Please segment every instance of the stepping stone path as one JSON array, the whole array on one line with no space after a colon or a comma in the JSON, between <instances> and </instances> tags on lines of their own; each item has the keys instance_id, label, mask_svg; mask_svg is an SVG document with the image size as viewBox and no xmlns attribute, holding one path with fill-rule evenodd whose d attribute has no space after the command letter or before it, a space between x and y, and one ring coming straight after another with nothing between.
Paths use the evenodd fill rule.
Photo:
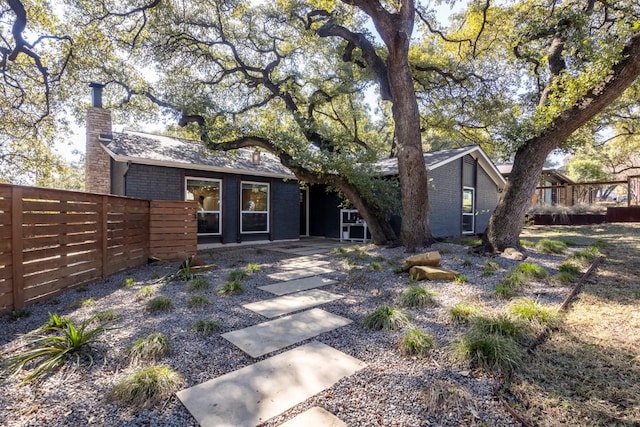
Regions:
<instances>
[{"instance_id":1,"label":"stepping stone path","mask_svg":"<svg viewBox=\"0 0 640 427\"><path fill-rule=\"evenodd\" d=\"M352 375L365 367L364 363L336 349L316 341L306 344L176 393L178 397L201 426L255 426L283 412L328 388L344 377ZM272 248L281 252L304 255L281 262L280 266L284 271L267 276L284 282L258 287L279 297L243 305L243 307L269 318L277 318L246 328L226 333L221 336L254 358L279 350L345 325L350 324L352 320L312 307L339 299L344 296L317 289L337 282L317 275L332 272L322 254L331 250L335 245L305 243ZM316 407L300 414L282 425L286 427L347 426L344 422L322 408Z\"/></svg>"}]
</instances>

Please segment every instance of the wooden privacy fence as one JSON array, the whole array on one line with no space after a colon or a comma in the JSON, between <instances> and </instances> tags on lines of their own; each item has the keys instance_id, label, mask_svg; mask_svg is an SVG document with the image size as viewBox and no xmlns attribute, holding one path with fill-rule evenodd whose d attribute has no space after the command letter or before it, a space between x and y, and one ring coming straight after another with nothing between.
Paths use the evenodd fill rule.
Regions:
<instances>
[{"instance_id":1,"label":"wooden privacy fence","mask_svg":"<svg viewBox=\"0 0 640 427\"><path fill-rule=\"evenodd\" d=\"M197 252L197 231L196 202L153 201L87 193L0 184L0 313L18 309L52 297L68 288L78 286L148 262L149 258L169 260L182 259Z\"/></svg>"}]
</instances>

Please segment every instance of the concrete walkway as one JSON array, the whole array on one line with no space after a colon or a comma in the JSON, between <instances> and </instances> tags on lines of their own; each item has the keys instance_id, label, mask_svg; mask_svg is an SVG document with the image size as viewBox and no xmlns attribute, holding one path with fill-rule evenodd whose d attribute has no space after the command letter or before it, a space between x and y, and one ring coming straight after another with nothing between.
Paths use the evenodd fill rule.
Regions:
<instances>
[{"instance_id":1,"label":"concrete walkway","mask_svg":"<svg viewBox=\"0 0 640 427\"><path fill-rule=\"evenodd\" d=\"M331 386L344 377L351 375L364 368L364 363L338 350L316 341L306 344L176 393L178 397L201 426L255 426L289 409ZM268 276L282 282L258 288L279 296L278 297L246 304L242 306L268 318L278 318L245 328L220 335L251 356L256 358L314 337L322 333L350 324L351 320L314 307L344 297L317 288L337 282L318 275L333 272L322 254L336 246L323 241L315 245L305 242L300 244L296 243L279 246L275 250L302 256L284 261L281 266L283 271ZM286 422L285 427L345 426L344 422L322 408L315 407Z\"/></svg>"}]
</instances>

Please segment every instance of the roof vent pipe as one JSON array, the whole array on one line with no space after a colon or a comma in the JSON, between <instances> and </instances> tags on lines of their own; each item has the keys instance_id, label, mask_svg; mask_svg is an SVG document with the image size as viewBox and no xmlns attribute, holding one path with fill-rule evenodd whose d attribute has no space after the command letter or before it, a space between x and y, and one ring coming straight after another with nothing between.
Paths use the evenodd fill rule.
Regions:
<instances>
[{"instance_id":1,"label":"roof vent pipe","mask_svg":"<svg viewBox=\"0 0 640 427\"><path fill-rule=\"evenodd\" d=\"M91 91L92 107L97 108L102 108L102 90L105 86L104 84L96 83L97 82L93 82L89 84L89 87L91 87Z\"/></svg>"}]
</instances>

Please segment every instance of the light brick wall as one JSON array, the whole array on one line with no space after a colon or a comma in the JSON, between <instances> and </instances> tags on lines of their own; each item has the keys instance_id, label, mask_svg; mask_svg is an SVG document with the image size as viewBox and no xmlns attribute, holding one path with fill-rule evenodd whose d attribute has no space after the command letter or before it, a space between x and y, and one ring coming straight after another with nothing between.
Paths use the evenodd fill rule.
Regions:
<instances>
[{"instance_id":1,"label":"light brick wall","mask_svg":"<svg viewBox=\"0 0 640 427\"><path fill-rule=\"evenodd\" d=\"M92 107L88 109L86 119L86 131L85 180L85 191L93 193L109 194L111 191L110 158L101 146L99 139L100 134L112 134L111 114L110 110Z\"/></svg>"}]
</instances>

